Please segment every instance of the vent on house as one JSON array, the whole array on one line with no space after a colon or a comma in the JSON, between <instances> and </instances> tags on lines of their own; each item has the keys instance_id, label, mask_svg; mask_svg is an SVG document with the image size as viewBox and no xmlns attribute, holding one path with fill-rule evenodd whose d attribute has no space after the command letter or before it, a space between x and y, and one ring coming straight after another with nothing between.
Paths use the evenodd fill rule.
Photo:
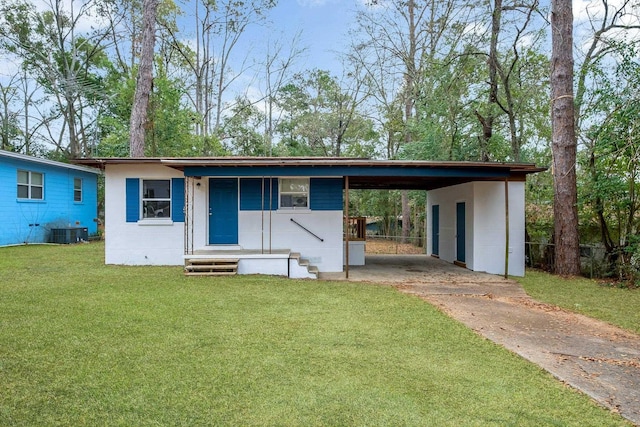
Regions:
<instances>
[{"instance_id":1,"label":"vent on house","mask_svg":"<svg viewBox=\"0 0 640 427\"><path fill-rule=\"evenodd\" d=\"M51 235L50 242L52 243L63 244L78 243L82 241L88 241L88 229L84 227L68 227L64 228L59 228L51 229Z\"/></svg>"}]
</instances>

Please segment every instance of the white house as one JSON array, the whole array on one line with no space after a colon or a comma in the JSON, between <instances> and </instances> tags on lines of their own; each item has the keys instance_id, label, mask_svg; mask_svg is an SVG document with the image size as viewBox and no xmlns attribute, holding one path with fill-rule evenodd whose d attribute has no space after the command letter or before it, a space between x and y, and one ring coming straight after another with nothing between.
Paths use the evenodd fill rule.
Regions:
<instances>
[{"instance_id":1,"label":"white house","mask_svg":"<svg viewBox=\"0 0 640 427\"><path fill-rule=\"evenodd\" d=\"M428 191L428 253L448 261L460 263L472 270L503 274L507 264L509 274L524 275L524 183L527 174L544 170L529 164L406 161L382 161L339 158L112 158L86 159L77 162L103 169L105 174L105 215L106 263L133 265L186 265L187 272L207 274L214 271L247 274L256 273L315 278L318 272L343 272L352 259L364 259L361 247L350 242L343 232L348 215L347 189L420 189Z\"/></svg>"}]
</instances>

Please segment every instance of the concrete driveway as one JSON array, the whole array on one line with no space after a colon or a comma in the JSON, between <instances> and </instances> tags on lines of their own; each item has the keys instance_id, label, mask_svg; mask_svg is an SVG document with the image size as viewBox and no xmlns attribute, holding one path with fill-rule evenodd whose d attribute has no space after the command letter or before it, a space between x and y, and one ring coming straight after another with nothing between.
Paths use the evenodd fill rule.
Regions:
<instances>
[{"instance_id":1,"label":"concrete driveway","mask_svg":"<svg viewBox=\"0 0 640 427\"><path fill-rule=\"evenodd\" d=\"M404 292L424 299L483 336L503 346L545 369L560 380L590 396L599 403L640 426L640 336L600 321L536 301L529 297L517 282L493 275L473 272L426 255L367 255L366 266L350 267L349 281L356 281L389 284ZM321 279L334 280L344 279L344 275L321 275Z\"/></svg>"}]
</instances>

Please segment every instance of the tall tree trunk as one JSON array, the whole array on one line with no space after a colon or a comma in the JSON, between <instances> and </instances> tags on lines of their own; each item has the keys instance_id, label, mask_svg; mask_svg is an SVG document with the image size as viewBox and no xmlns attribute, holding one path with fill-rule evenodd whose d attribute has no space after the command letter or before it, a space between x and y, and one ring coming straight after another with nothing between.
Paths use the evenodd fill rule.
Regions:
<instances>
[{"instance_id":1,"label":"tall tree trunk","mask_svg":"<svg viewBox=\"0 0 640 427\"><path fill-rule=\"evenodd\" d=\"M492 24L490 46L488 62L489 74L489 86L488 107L485 117L479 111L475 111L476 116L480 122L482 127L482 135L479 139L479 157L480 161L490 161L489 150L490 141L493 135L493 127L496 114L493 107L498 104L498 41L501 29L502 5L502 0L494 0L494 5L492 13Z\"/></svg>"},{"instance_id":2,"label":"tall tree trunk","mask_svg":"<svg viewBox=\"0 0 640 427\"><path fill-rule=\"evenodd\" d=\"M552 37L551 85L552 93L552 143L554 187L555 269L555 273L563 275L578 275L580 271L576 173L576 159L577 145L575 131L575 116L573 90L573 21L571 0L552 0L552 13L551 17Z\"/></svg>"},{"instance_id":3,"label":"tall tree trunk","mask_svg":"<svg viewBox=\"0 0 640 427\"><path fill-rule=\"evenodd\" d=\"M414 0L409 0L407 3L408 10L409 38L409 49L405 63L406 68L405 73L405 117L404 144L412 143L412 137L410 129L416 95L415 97L416 58L417 46L415 16L415 4ZM402 218L402 243L407 243L409 239L411 227L411 213L409 203L409 196L407 190L401 190L401 196Z\"/></svg>"},{"instance_id":4,"label":"tall tree trunk","mask_svg":"<svg viewBox=\"0 0 640 427\"><path fill-rule=\"evenodd\" d=\"M155 41L155 25L157 9L158 4L157 0L144 0L143 7L143 29L141 53L136 85L136 87L130 122L130 157L144 157L145 143L145 127L147 120L147 113L152 86L153 74L152 76Z\"/></svg>"},{"instance_id":5,"label":"tall tree trunk","mask_svg":"<svg viewBox=\"0 0 640 427\"><path fill-rule=\"evenodd\" d=\"M67 93L66 92L65 97L67 102L66 115L66 119L68 124L69 138L68 155L69 153L70 158L75 159L82 157L81 153L80 144L78 138L76 122L76 114L73 96Z\"/></svg>"}]
</instances>

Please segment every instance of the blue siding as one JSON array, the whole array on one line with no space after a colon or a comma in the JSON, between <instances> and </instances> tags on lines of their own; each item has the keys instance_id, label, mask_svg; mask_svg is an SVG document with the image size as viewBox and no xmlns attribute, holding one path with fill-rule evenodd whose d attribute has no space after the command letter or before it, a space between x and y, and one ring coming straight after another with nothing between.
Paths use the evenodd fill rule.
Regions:
<instances>
[{"instance_id":1,"label":"blue siding","mask_svg":"<svg viewBox=\"0 0 640 427\"><path fill-rule=\"evenodd\" d=\"M97 184L97 174L69 167L61 163L51 164L55 162L44 163L34 160L5 156L0 153L0 214L2 221L0 228L0 245L28 243L43 243L50 240L50 229L65 227L86 227L90 235L97 233ZM17 199L17 170L22 170L42 173L44 180L44 191L43 200ZM74 202L74 178L80 178L82 182L82 201Z\"/></svg>"},{"instance_id":2,"label":"blue siding","mask_svg":"<svg viewBox=\"0 0 640 427\"><path fill-rule=\"evenodd\" d=\"M137 222L140 218L140 179L136 178L126 178L126 222Z\"/></svg>"},{"instance_id":3,"label":"blue siding","mask_svg":"<svg viewBox=\"0 0 640 427\"><path fill-rule=\"evenodd\" d=\"M185 198L184 185L185 179L183 178L172 178L172 187L171 194L172 198L171 207L172 220L175 222L185 222L185 216L184 212Z\"/></svg>"},{"instance_id":4,"label":"blue siding","mask_svg":"<svg viewBox=\"0 0 640 427\"><path fill-rule=\"evenodd\" d=\"M310 178L310 210L343 210L343 182L342 178ZM263 195L261 186L262 178L242 178L240 181L240 210L246 211L255 210L261 210L261 202ZM272 184L271 205L271 210L277 210L279 205L278 198L278 179L271 179ZM269 210L269 177L265 181L263 210Z\"/></svg>"},{"instance_id":5,"label":"blue siding","mask_svg":"<svg viewBox=\"0 0 640 427\"><path fill-rule=\"evenodd\" d=\"M264 205L261 209L261 201L263 200L262 179L260 178L244 178L240 180L240 210L247 211L256 210L278 210L278 180L275 178L268 178L264 179ZM269 181L271 181L271 205L269 201L270 192L269 187Z\"/></svg>"},{"instance_id":6,"label":"blue siding","mask_svg":"<svg viewBox=\"0 0 640 427\"><path fill-rule=\"evenodd\" d=\"M343 182L342 178L310 178L310 210L343 210Z\"/></svg>"}]
</instances>

